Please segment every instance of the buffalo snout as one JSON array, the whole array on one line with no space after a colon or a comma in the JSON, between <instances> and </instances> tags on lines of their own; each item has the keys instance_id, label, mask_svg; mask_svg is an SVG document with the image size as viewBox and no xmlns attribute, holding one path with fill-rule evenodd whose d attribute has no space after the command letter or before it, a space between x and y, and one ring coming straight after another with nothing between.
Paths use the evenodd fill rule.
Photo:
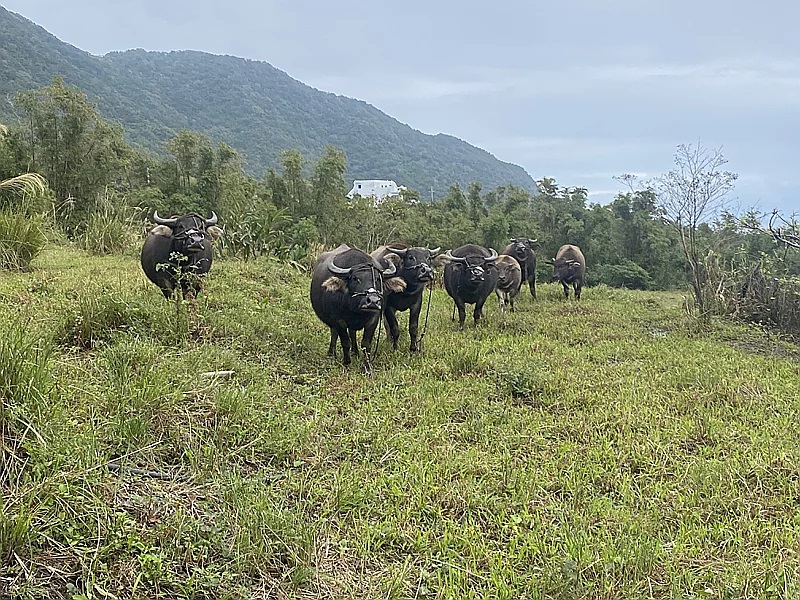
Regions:
<instances>
[{"instance_id":1,"label":"buffalo snout","mask_svg":"<svg viewBox=\"0 0 800 600\"><path fill-rule=\"evenodd\" d=\"M204 247L204 234L199 231L192 231L187 233L186 242L186 250L190 252L196 252L202 250Z\"/></svg>"},{"instance_id":2,"label":"buffalo snout","mask_svg":"<svg viewBox=\"0 0 800 600\"><path fill-rule=\"evenodd\" d=\"M430 281L433 277L433 270L431 266L423 264L419 270L419 274L418 279L422 281Z\"/></svg>"},{"instance_id":3,"label":"buffalo snout","mask_svg":"<svg viewBox=\"0 0 800 600\"><path fill-rule=\"evenodd\" d=\"M469 272L469 277L470 281L475 282L481 282L485 280L485 273L483 268L479 266L474 267L470 267Z\"/></svg>"},{"instance_id":4,"label":"buffalo snout","mask_svg":"<svg viewBox=\"0 0 800 600\"><path fill-rule=\"evenodd\" d=\"M361 310L380 311L382 308L382 298L380 294L376 291L370 291L365 295L361 301L359 306Z\"/></svg>"}]
</instances>

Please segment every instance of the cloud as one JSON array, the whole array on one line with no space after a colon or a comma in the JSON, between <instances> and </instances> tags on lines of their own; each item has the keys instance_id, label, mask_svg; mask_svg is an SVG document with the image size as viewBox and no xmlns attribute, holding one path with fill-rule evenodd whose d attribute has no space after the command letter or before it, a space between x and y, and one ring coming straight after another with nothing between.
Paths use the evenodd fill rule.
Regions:
<instances>
[{"instance_id":1,"label":"cloud","mask_svg":"<svg viewBox=\"0 0 800 600\"><path fill-rule=\"evenodd\" d=\"M619 85L635 86L626 92L642 94L664 93L685 98L701 98L705 94L740 94L734 97L738 102L771 102L784 104L788 97L800 104L800 66L795 62L770 58L756 59L735 59L731 58L699 63L650 63L583 65L556 69L491 69L481 68L463 72L460 77L441 77L395 74L388 83L385 72L362 73L356 78L345 76L315 78L312 85L338 93L356 94L374 101L401 98L408 102L435 101L456 98L486 98L491 97L527 99L595 94L605 90L620 94Z\"/></svg>"}]
</instances>

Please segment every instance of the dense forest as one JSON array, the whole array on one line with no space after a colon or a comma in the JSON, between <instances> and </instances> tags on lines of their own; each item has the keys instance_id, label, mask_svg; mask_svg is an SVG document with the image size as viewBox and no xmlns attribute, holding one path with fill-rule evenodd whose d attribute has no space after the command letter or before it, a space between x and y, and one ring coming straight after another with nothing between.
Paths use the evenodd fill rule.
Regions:
<instances>
[{"instance_id":1,"label":"dense forest","mask_svg":"<svg viewBox=\"0 0 800 600\"><path fill-rule=\"evenodd\" d=\"M476 180L486 187L511 184L533 192L536 183L521 167L497 160L492 154L451 136L422 134L364 102L315 90L264 62L196 52L155 53L136 50L96 57L62 42L34 23L0 7L0 99L0 122L14 123L23 116L10 100L20 92L47 85L56 74L84 91L106 118L124 126L127 142L155 153L164 153L163 143L183 129L194 130L236 148L247 173L262 177L268 167L277 167L281 150L294 147L311 160L319 159L328 143L345 150L349 159L345 179L381 178L392 179L403 185L443 195L451 183L457 182L463 187Z\"/></svg>"}]
</instances>

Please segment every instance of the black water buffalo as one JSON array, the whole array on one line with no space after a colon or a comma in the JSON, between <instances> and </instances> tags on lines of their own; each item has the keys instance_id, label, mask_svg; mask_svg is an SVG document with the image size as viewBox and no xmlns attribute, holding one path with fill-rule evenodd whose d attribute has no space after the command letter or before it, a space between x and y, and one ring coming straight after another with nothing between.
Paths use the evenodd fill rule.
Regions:
<instances>
[{"instance_id":1,"label":"black water buffalo","mask_svg":"<svg viewBox=\"0 0 800 600\"><path fill-rule=\"evenodd\" d=\"M445 290L452 297L459 312L459 326L463 329L465 318L465 304L475 304L473 315L476 326L482 314L482 309L487 299L495 288L497 281L497 270L494 264L498 257L497 252L493 249L487 249L478 245L468 244L446 253L443 257L450 263L445 267L444 276Z\"/></svg>"},{"instance_id":2,"label":"black water buffalo","mask_svg":"<svg viewBox=\"0 0 800 600\"><path fill-rule=\"evenodd\" d=\"M426 286L433 281L433 269L431 263L432 257L438 253L440 248L431 249L420 247L409 247L405 244L395 243L386 246L381 246L370 254L377 260L382 261L392 253L400 258L396 274L404 280L406 284L405 290L387 294L384 303L384 313L389 337L395 350L398 348L400 332L396 312L409 310L409 324L410 352L418 352L418 330L419 318L423 302L423 292Z\"/></svg>"},{"instance_id":3,"label":"black water buffalo","mask_svg":"<svg viewBox=\"0 0 800 600\"><path fill-rule=\"evenodd\" d=\"M514 312L514 302L516 297L520 292L522 281L522 271L519 263L513 256L500 254L495 262L498 273L497 284L495 291L499 300L499 305L502 313L507 303Z\"/></svg>"},{"instance_id":4,"label":"black water buffalo","mask_svg":"<svg viewBox=\"0 0 800 600\"><path fill-rule=\"evenodd\" d=\"M344 364L349 366L351 347L357 355L356 332L363 329L362 348L367 359L374 334L382 313L385 290L402 291L406 284L400 277L393 277L396 271L396 264L390 261L386 267L381 266L374 258L362 251L344 244L320 255L314 266L310 290L311 304L318 318L330 328L330 342L328 356L334 356L337 338L341 342Z\"/></svg>"},{"instance_id":5,"label":"black water buffalo","mask_svg":"<svg viewBox=\"0 0 800 600\"><path fill-rule=\"evenodd\" d=\"M569 299L569 284L573 286L576 301L580 299L584 278L586 265L584 256L578 246L566 244L560 247L555 258L548 261L554 265L554 271L552 281L561 283L563 287L566 299Z\"/></svg>"},{"instance_id":6,"label":"black water buffalo","mask_svg":"<svg viewBox=\"0 0 800 600\"><path fill-rule=\"evenodd\" d=\"M539 247L538 240L527 238L511 238L511 243L504 248L499 255L506 255L514 257L520 265L522 277L521 284L528 282L531 295L533 299L536 299L536 251Z\"/></svg>"},{"instance_id":7,"label":"black water buffalo","mask_svg":"<svg viewBox=\"0 0 800 600\"><path fill-rule=\"evenodd\" d=\"M218 219L214 212L209 220L195 213L169 218L161 218L154 210L153 221L157 224L149 232L143 246L141 254L141 265L147 278L158 286L166 298L170 299L176 287L180 285L184 299L198 294L202 288L202 280L211 268L213 255L212 244L223 232L216 224Z\"/></svg>"}]
</instances>

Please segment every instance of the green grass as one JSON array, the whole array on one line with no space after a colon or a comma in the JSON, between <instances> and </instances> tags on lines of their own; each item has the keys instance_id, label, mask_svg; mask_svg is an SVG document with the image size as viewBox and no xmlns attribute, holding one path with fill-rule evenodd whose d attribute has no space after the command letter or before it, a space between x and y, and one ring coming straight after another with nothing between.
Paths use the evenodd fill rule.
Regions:
<instances>
[{"instance_id":1,"label":"green grass","mask_svg":"<svg viewBox=\"0 0 800 600\"><path fill-rule=\"evenodd\" d=\"M517 312L500 315L493 296L484 325L459 332L450 319L452 305L442 289L434 292L424 355L409 356L405 316L400 351L392 354L383 335L371 378L357 359L349 369L325 357L329 336L310 308L307 277L271 260L216 263L201 299L191 306L166 301L141 272L135 257L97 257L50 246L27 274L0 274L0 320L6 348L20 348L26 360L18 368L0 351L4 421L0 475L0 597L45 598L796 598L800 592L800 347L722 320L703 330L684 314L681 294L586 288L581 303L565 302L556 285L542 285L537 303L524 296ZM231 378L204 376L203 372L234 370Z\"/></svg>"}]
</instances>

